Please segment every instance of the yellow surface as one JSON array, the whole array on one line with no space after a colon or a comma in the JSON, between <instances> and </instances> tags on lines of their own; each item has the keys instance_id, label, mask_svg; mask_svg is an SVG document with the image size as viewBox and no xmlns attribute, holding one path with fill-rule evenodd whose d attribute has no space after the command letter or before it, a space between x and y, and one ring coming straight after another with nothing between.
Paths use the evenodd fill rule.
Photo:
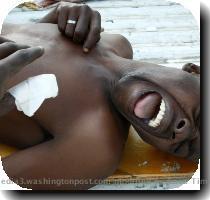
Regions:
<instances>
[{"instance_id":1,"label":"yellow surface","mask_svg":"<svg viewBox=\"0 0 210 200\"><path fill-rule=\"evenodd\" d=\"M24 3L23 3L18 6L20 8L24 8L22 9L26 8L25 9L37 10L41 7L36 4L37 3L31 2L26 2Z\"/></svg>"},{"instance_id":2,"label":"yellow surface","mask_svg":"<svg viewBox=\"0 0 210 200\"><path fill-rule=\"evenodd\" d=\"M131 128L122 159L119 167L115 174L111 178L118 178L116 177L123 178L133 178L137 177L141 178L158 179L178 178L187 177L191 177L197 168L197 164L187 160L173 156L167 153L162 152L151 146L143 142L135 131Z\"/></svg>"},{"instance_id":3,"label":"yellow surface","mask_svg":"<svg viewBox=\"0 0 210 200\"><path fill-rule=\"evenodd\" d=\"M17 152L17 149L12 147L7 146L2 144L0 144L0 156L4 158L5 157L15 152L16 150Z\"/></svg>"},{"instance_id":4,"label":"yellow surface","mask_svg":"<svg viewBox=\"0 0 210 200\"><path fill-rule=\"evenodd\" d=\"M114 175L109 178L126 178L131 179L129 178L136 177L154 179L154 178L161 179L172 177L172 178L189 177L195 172L197 168L197 164L168 154L160 151L145 143L141 140L135 131L131 129L126 145L123 156L122 160L118 169ZM3 157L7 156L16 151L17 149L4 145L0 145L0 155Z\"/></svg>"}]
</instances>

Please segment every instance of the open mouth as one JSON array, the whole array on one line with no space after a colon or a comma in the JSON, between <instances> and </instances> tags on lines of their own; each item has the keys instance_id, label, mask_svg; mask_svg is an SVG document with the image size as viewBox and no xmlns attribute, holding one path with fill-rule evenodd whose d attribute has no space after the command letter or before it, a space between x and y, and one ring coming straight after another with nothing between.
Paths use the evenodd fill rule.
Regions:
<instances>
[{"instance_id":1,"label":"open mouth","mask_svg":"<svg viewBox=\"0 0 210 200\"><path fill-rule=\"evenodd\" d=\"M165 116L166 110L166 105L163 99L159 93L155 92L148 92L140 97L137 101L134 107L134 114L139 118L145 123L149 126L155 128L159 126L163 120Z\"/></svg>"}]
</instances>

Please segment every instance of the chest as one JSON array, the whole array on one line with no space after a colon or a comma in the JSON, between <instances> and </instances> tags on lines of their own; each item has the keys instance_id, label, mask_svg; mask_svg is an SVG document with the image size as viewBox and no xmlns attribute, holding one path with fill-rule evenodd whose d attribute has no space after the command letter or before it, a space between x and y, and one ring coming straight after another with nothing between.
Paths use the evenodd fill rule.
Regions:
<instances>
[{"instance_id":1,"label":"chest","mask_svg":"<svg viewBox=\"0 0 210 200\"><path fill-rule=\"evenodd\" d=\"M45 54L40 58L25 68L15 76L8 82L8 87L15 85L30 77L42 74L55 74L58 83L59 95L54 99L49 99L44 102L31 120L35 120L50 132L64 132L72 126L72 124L87 113L92 113L101 108L107 106L106 80L106 76L111 76L108 71L103 68L103 63L94 60L98 50L94 50L88 55L84 54L80 45L73 44L68 38L62 37L57 29L57 26L53 25L39 24L35 28L31 25L25 26L14 31L10 30L4 31L4 35L8 38L14 41L32 46L42 45L45 49Z\"/></svg>"}]
</instances>

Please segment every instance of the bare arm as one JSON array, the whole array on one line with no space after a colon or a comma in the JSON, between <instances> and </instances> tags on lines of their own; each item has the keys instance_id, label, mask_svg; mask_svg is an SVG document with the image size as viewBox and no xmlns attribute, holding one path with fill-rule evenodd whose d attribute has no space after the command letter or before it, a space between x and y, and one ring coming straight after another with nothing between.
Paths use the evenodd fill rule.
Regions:
<instances>
[{"instance_id":1,"label":"bare arm","mask_svg":"<svg viewBox=\"0 0 210 200\"><path fill-rule=\"evenodd\" d=\"M98 182L113 174L117 167L123 147L124 140L117 129L115 131L110 123L105 125L103 121L99 120L96 121L96 116L88 115L88 119L83 117L79 123L81 128L75 131L73 126L71 132L49 141L18 152L6 158L2 159L3 163L3 167L9 178L22 187L31 188L35 190L39 189L44 190L76 190L87 189L94 185L98 184ZM90 120L95 120L95 125L90 127ZM76 129L79 127L75 124Z\"/></svg>"}]
</instances>

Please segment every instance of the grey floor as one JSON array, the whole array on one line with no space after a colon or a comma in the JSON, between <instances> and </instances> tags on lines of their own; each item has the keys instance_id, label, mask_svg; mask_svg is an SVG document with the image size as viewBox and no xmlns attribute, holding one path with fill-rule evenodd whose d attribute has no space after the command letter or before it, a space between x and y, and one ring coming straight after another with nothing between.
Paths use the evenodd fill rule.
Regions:
<instances>
[{"instance_id":1,"label":"grey floor","mask_svg":"<svg viewBox=\"0 0 210 200\"><path fill-rule=\"evenodd\" d=\"M179 187L184 184L189 180L184 179L183 180L157 181L148 181L140 183L128 183L118 184L120 183L114 184L104 184L98 185L90 189L91 190L167 190L175 188L179 188Z\"/></svg>"},{"instance_id":2,"label":"grey floor","mask_svg":"<svg viewBox=\"0 0 210 200\"><path fill-rule=\"evenodd\" d=\"M184 64L188 62L193 62L196 64L200 64L200 36L196 22L189 10L178 4L173 2L162 0L109 0L97 1L95 0L88 3L91 7L98 10L102 16L102 24L107 33L116 33L121 34L128 38L132 45L134 50L134 59L145 61L153 62L167 66L177 67L179 68ZM20 9L16 9L7 17L6 21L14 23L22 23L35 21L46 14L48 10L43 11L23 12L19 16Z\"/></svg>"},{"instance_id":3,"label":"grey floor","mask_svg":"<svg viewBox=\"0 0 210 200\"><path fill-rule=\"evenodd\" d=\"M178 4L173 2L162 0L113 0L95 1L97 0L87 3L93 8L97 9L102 14L102 24L106 33L116 33L121 34L128 38L132 45L134 50L134 59L139 60L152 62L170 67L174 67L181 68L183 64L189 62L200 63L200 36L197 24L194 18L189 11ZM177 188L188 180L173 180L171 181L154 181L142 183L99 185L93 188L95 190L165 190L171 188ZM20 9L14 9L7 18L5 22L18 23L23 23L35 21L46 14L49 10L37 11L24 11Z\"/></svg>"}]
</instances>

